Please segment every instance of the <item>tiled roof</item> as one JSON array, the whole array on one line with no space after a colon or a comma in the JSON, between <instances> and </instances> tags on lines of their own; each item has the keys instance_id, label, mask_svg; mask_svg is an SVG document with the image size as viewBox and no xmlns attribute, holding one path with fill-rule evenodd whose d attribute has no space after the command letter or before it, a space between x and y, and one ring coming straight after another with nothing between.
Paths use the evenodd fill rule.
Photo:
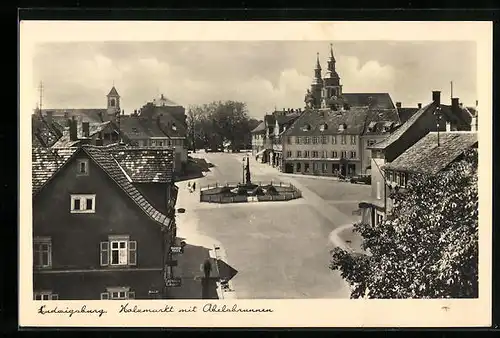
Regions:
<instances>
[{"instance_id":1,"label":"tiled roof","mask_svg":"<svg viewBox=\"0 0 500 338\"><path fill-rule=\"evenodd\" d=\"M53 148L63 148L76 146L79 142L78 140L74 141L70 141L69 127L64 127L63 135L53 146ZM110 121L99 123L89 123L89 137L93 136L97 133L103 131L106 127L110 126L116 129L118 134L117 127ZM83 137L83 128L81 124L77 124L77 137L81 140Z\"/></svg>"},{"instance_id":2,"label":"tiled roof","mask_svg":"<svg viewBox=\"0 0 500 338\"><path fill-rule=\"evenodd\" d=\"M82 148L117 184L150 218L163 225L169 225L170 219L155 209L133 185L128 179L118 163L109 152L101 148L88 145L84 145Z\"/></svg>"},{"instance_id":3,"label":"tiled roof","mask_svg":"<svg viewBox=\"0 0 500 338\"><path fill-rule=\"evenodd\" d=\"M416 107L403 107L397 109L401 122L402 123L404 123L420 109Z\"/></svg>"},{"instance_id":4,"label":"tiled roof","mask_svg":"<svg viewBox=\"0 0 500 338\"><path fill-rule=\"evenodd\" d=\"M394 109L395 107L389 94L387 93L342 93L343 97L351 107L362 107L369 106L371 101L374 108L383 109Z\"/></svg>"},{"instance_id":5,"label":"tiled roof","mask_svg":"<svg viewBox=\"0 0 500 338\"><path fill-rule=\"evenodd\" d=\"M106 96L119 96L119 95L115 87L113 86L108 95Z\"/></svg>"},{"instance_id":6,"label":"tiled roof","mask_svg":"<svg viewBox=\"0 0 500 338\"><path fill-rule=\"evenodd\" d=\"M251 133L261 133L265 132L266 127L265 127L266 125L264 121L262 121L258 126L251 131Z\"/></svg>"},{"instance_id":7,"label":"tiled roof","mask_svg":"<svg viewBox=\"0 0 500 338\"><path fill-rule=\"evenodd\" d=\"M162 182L171 182L172 180L173 165L174 157L172 149L145 147L120 147L111 147L110 152L120 165L127 173L133 182L141 183Z\"/></svg>"},{"instance_id":8,"label":"tiled roof","mask_svg":"<svg viewBox=\"0 0 500 338\"><path fill-rule=\"evenodd\" d=\"M461 155L464 151L477 145L478 140L476 132L439 132L439 147L438 144L438 132L430 132L398 157L392 162L382 167L386 169L411 172L420 172L433 175L444 169Z\"/></svg>"},{"instance_id":9,"label":"tiled roof","mask_svg":"<svg viewBox=\"0 0 500 338\"><path fill-rule=\"evenodd\" d=\"M84 145L79 148L63 149L58 150L38 148L33 148L32 157L33 193L34 197L48 181L67 163L68 163L79 150L84 151L140 208L153 220L163 225L169 225L170 219L161 213L152 206L133 185L129 180L125 172L108 150L101 147L97 147L89 145Z\"/></svg>"},{"instance_id":10,"label":"tiled roof","mask_svg":"<svg viewBox=\"0 0 500 338\"><path fill-rule=\"evenodd\" d=\"M292 122L302 115L298 112L290 113L284 113L280 111L276 111L271 114L266 114L264 119L266 124L269 126L274 126L277 120L279 125L281 126Z\"/></svg>"},{"instance_id":11,"label":"tiled roof","mask_svg":"<svg viewBox=\"0 0 500 338\"><path fill-rule=\"evenodd\" d=\"M107 108L102 108L80 109L43 109L44 114L47 112L52 112L53 116L53 121L57 122L63 126L67 126L67 119L73 117L81 117L83 122L93 122L97 123L100 122L104 122L107 116ZM67 113L67 116L64 114Z\"/></svg>"},{"instance_id":12,"label":"tiled roof","mask_svg":"<svg viewBox=\"0 0 500 338\"><path fill-rule=\"evenodd\" d=\"M132 140L145 139L153 137L185 137L186 133L186 129L181 122L175 123L175 128L173 125L169 127L164 123L155 118L127 115L122 115L120 118L120 129L128 138Z\"/></svg>"},{"instance_id":13,"label":"tiled roof","mask_svg":"<svg viewBox=\"0 0 500 338\"><path fill-rule=\"evenodd\" d=\"M160 128L158 124L156 119L152 118L151 119L135 116L129 116L125 115L120 117L120 127L121 131L131 139L146 139L152 137L164 137L168 136Z\"/></svg>"},{"instance_id":14,"label":"tiled roof","mask_svg":"<svg viewBox=\"0 0 500 338\"><path fill-rule=\"evenodd\" d=\"M36 147L32 147L32 193L36 194L47 182L68 160L77 148L70 148L58 150L48 148Z\"/></svg>"},{"instance_id":15,"label":"tiled roof","mask_svg":"<svg viewBox=\"0 0 500 338\"><path fill-rule=\"evenodd\" d=\"M391 144L400 138L423 114L429 109L435 110L436 106L432 103L426 106L425 106L420 109L414 114L404 123L387 137L383 140L375 144L370 147L372 149L384 149Z\"/></svg>"},{"instance_id":16,"label":"tiled roof","mask_svg":"<svg viewBox=\"0 0 500 338\"><path fill-rule=\"evenodd\" d=\"M390 122L399 123L399 119L394 109L390 110L374 110L367 107L352 107L351 109L343 111L333 111L328 109L316 110L307 109L302 114L283 135L306 136L335 135L340 133L356 135L360 135L367 131L371 121L378 127L371 132L376 133L385 122ZM321 129L322 125L326 126L323 131ZM343 124L343 130L338 129ZM310 128L307 131L305 127Z\"/></svg>"},{"instance_id":17,"label":"tiled roof","mask_svg":"<svg viewBox=\"0 0 500 338\"><path fill-rule=\"evenodd\" d=\"M380 135L385 134L392 130L396 127L400 125L400 120L398 112L394 109L370 109L367 111L363 135Z\"/></svg>"},{"instance_id":18,"label":"tiled roof","mask_svg":"<svg viewBox=\"0 0 500 338\"><path fill-rule=\"evenodd\" d=\"M397 140L416 122L421 118L421 116L427 113L433 114L438 106L432 102L417 111L404 123L385 139L371 146L370 149L384 149ZM469 130L472 117L469 112L462 108L452 112L452 106L440 104L440 106L442 115L445 121L449 121L458 130Z\"/></svg>"},{"instance_id":19,"label":"tiled roof","mask_svg":"<svg viewBox=\"0 0 500 338\"><path fill-rule=\"evenodd\" d=\"M56 125L53 122L51 125L38 113L34 113L36 114L32 114L32 139L33 145L39 145L45 147L50 147L62 136Z\"/></svg>"},{"instance_id":20,"label":"tiled roof","mask_svg":"<svg viewBox=\"0 0 500 338\"><path fill-rule=\"evenodd\" d=\"M471 120L472 120L472 116L471 112L464 107L460 107L454 111L450 105L445 105L441 104L441 109L443 116L445 116L448 121L452 122L453 125L458 127L458 130L462 130L470 128Z\"/></svg>"}]
</instances>

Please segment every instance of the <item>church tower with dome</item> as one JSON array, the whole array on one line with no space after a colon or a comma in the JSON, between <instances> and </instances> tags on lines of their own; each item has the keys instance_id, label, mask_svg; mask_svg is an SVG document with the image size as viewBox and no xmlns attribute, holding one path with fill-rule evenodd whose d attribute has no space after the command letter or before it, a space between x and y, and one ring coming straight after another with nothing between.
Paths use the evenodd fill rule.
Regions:
<instances>
[{"instance_id":1,"label":"church tower with dome","mask_svg":"<svg viewBox=\"0 0 500 338\"><path fill-rule=\"evenodd\" d=\"M319 54L318 52L316 66L314 70L314 76L310 90L307 91L305 99L306 105L311 108L326 108L334 106L342 105L343 99L342 86L340 81L340 77L336 70L336 61L333 52L333 46L331 43L330 48L330 54L327 63L327 68L324 78L322 75L322 70L319 59Z\"/></svg>"}]
</instances>

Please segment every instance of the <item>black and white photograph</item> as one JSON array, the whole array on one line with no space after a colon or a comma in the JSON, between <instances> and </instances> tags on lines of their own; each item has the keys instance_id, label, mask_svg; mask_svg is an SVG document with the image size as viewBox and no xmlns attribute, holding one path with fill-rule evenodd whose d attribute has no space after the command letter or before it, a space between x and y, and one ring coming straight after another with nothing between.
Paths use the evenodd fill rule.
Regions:
<instances>
[{"instance_id":1,"label":"black and white photograph","mask_svg":"<svg viewBox=\"0 0 500 338\"><path fill-rule=\"evenodd\" d=\"M306 321L328 308L349 318L349 311L372 312L366 320L376 324L376 300L440 301L432 309L448 324L472 311L484 315L490 301L491 237L490 157L491 145L491 76L491 41L482 42L461 22L448 40L443 32L433 39L429 27L412 38L404 37L405 25L388 32L364 22L350 39L342 22L333 23L330 36L323 28L315 39L312 23L281 23L305 28L304 37L278 39L278 30L265 29L266 22L243 25L227 22L202 38L193 31L179 36L157 33L152 39L124 38L112 22L104 36L92 35L99 23L87 22L81 38L55 38L55 28L32 22L29 53L21 51L21 123L26 122L21 143L25 171L24 200L31 199L21 230L21 273L29 280L19 295L35 309L106 308L134 307L141 316L154 316L145 309L169 307L206 314L206 324L214 320L221 326L233 315L271 316L280 316L287 324ZM306 301L322 301L314 310L291 314ZM324 313L310 320L321 326L347 326L343 323L329 323ZM249 37L239 39L227 32L230 26ZM158 319L165 327L178 325L159 315ZM46 316L37 319L57 322L64 316ZM393 322L379 312L380 324ZM472 302L470 306L454 305L456 300ZM129 22L129 30L139 29L140 23ZM353 322L363 326L363 313ZM440 323L435 314L427 323ZM478 25L479 33L492 28ZM471 33L460 38L460 31Z\"/></svg>"}]
</instances>

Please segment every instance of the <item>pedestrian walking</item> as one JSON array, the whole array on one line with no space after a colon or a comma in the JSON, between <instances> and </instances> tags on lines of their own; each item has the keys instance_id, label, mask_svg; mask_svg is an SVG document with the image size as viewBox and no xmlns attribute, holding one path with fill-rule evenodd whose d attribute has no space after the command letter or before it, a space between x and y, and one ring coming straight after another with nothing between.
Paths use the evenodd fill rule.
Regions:
<instances>
[{"instance_id":1,"label":"pedestrian walking","mask_svg":"<svg viewBox=\"0 0 500 338\"><path fill-rule=\"evenodd\" d=\"M188 190L191 190L191 182L188 182L187 186Z\"/></svg>"},{"instance_id":2,"label":"pedestrian walking","mask_svg":"<svg viewBox=\"0 0 500 338\"><path fill-rule=\"evenodd\" d=\"M193 182L192 187L193 191L197 190L196 189L196 184L197 183Z\"/></svg>"}]
</instances>

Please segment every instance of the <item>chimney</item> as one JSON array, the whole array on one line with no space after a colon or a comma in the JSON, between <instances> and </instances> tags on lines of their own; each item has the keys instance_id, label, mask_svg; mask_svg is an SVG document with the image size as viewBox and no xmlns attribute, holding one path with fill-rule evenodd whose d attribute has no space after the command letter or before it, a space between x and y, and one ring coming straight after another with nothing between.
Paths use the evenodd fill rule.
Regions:
<instances>
[{"instance_id":1,"label":"chimney","mask_svg":"<svg viewBox=\"0 0 500 338\"><path fill-rule=\"evenodd\" d=\"M459 98L453 98L451 99L452 103L452 112L456 112L454 111L460 107L459 102Z\"/></svg>"},{"instance_id":2,"label":"chimney","mask_svg":"<svg viewBox=\"0 0 500 338\"><path fill-rule=\"evenodd\" d=\"M418 103L418 109L421 109L422 107L422 103Z\"/></svg>"},{"instance_id":3,"label":"chimney","mask_svg":"<svg viewBox=\"0 0 500 338\"><path fill-rule=\"evenodd\" d=\"M89 128L89 122L83 122L82 125L82 131L83 137L87 138L90 137Z\"/></svg>"},{"instance_id":4,"label":"chimney","mask_svg":"<svg viewBox=\"0 0 500 338\"><path fill-rule=\"evenodd\" d=\"M433 103L434 103L438 106L440 106L440 96L441 92L439 91L432 91L432 97Z\"/></svg>"},{"instance_id":5,"label":"chimney","mask_svg":"<svg viewBox=\"0 0 500 338\"><path fill-rule=\"evenodd\" d=\"M64 118L68 119L67 118L69 117L69 113L68 112L64 112Z\"/></svg>"},{"instance_id":6,"label":"chimney","mask_svg":"<svg viewBox=\"0 0 500 338\"><path fill-rule=\"evenodd\" d=\"M402 107L402 103L400 102L396 102L396 106L398 109Z\"/></svg>"},{"instance_id":7,"label":"chimney","mask_svg":"<svg viewBox=\"0 0 500 338\"><path fill-rule=\"evenodd\" d=\"M73 116L72 119L70 121L69 131L70 135L70 140L73 141L74 141L78 140L77 131L77 122Z\"/></svg>"},{"instance_id":8,"label":"chimney","mask_svg":"<svg viewBox=\"0 0 500 338\"><path fill-rule=\"evenodd\" d=\"M51 111L47 111L46 114L46 120L47 124L52 125L53 121L53 112Z\"/></svg>"}]
</instances>

